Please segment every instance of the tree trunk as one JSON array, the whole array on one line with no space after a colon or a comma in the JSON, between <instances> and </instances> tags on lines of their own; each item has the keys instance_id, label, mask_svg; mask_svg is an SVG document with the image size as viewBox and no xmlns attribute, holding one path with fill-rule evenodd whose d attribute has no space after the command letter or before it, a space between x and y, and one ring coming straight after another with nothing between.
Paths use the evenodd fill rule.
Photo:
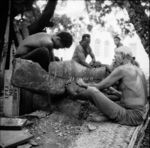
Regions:
<instances>
[{"instance_id":1,"label":"tree trunk","mask_svg":"<svg viewBox=\"0 0 150 148\"><path fill-rule=\"evenodd\" d=\"M28 25L29 33L31 34L38 33L36 32L41 32L43 29L49 22L54 13L55 8L57 3L57 0L49 0L42 14L37 21L36 21L29 26Z\"/></svg>"},{"instance_id":2,"label":"tree trunk","mask_svg":"<svg viewBox=\"0 0 150 148\"><path fill-rule=\"evenodd\" d=\"M140 1L126 1L125 6L128 12L130 19L131 22L134 26L136 31L140 38L145 50L150 57L150 53L149 51L150 47L149 36L150 32L149 27L149 19L147 15L145 13Z\"/></svg>"}]
</instances>

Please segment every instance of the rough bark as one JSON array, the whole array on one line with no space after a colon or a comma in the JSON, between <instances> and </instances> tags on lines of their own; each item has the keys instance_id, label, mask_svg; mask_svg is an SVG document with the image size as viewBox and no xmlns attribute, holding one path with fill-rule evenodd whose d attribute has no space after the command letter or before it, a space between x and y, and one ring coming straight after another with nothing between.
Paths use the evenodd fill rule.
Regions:
<instances>
[{"instance_id":1,"label":"rough bark","mask_svg":"<svg viewBox=\"0 0 150 148\"><path fill-rule=\"evenodd\" d=\"M63 79L67 79L68 80L73 81L79 78L79 77L82 78L87 81L97 81L97 80L99 81L103 79L106 75L106 69L105 67L95 68L88 68L72 60L68 60L68 61L51 62L49 66L49 73L51 76L58 77Z\"/></svg>"},{"instance_id":2,"label":"rough bark","mask_svg":"<svg viewBox=\"0 0 150 148\"><path fill-rule=\"evenodd\" d=\"M122 8L126 8L127 11L129 15L130 21L134 26L136 32L139 36L143 45L145 50L150 57L150 51L149 53L150 47L149 37L150 31L149 27L150 23L150 17L147 16L145 12L146 9L149 9L149 6L142 6L142 3L149 3L149 1L147 0L133 0L135 1L126 0L120 1L122 0L111 0L112 4L106 7L107 10L108 8L109 7L118 6ZM103 14L104 12L104 14L108 13L107 11L105 12L105 8L102 8L101 5L104 1L102 0L96 0L94 9L98 12L102 11L100 12ZM92 1L85 1L86 3L87 12L89 13L90 12L89 7L90 7L94 4L90 2Z\"/></svg>"},{"instance_id":3,"label":"rough bark","mask_svg":"<svg viewBox=\"0 0 150 148\"><path fill-rule=\"evenodd\" d=\"M52 62L49 67L49 73L42 69L39 64L28 60L18 59L16 59L15 66L12 78L12 84L20 88L23 88L34 92L47 94L54 95L61 95L65 93L66 89L66 84L71 83L73 83L73 85L69 85L70 89L67 90L73 90L76 92L79 90L78 86L74 83L76 79L80 77L85 78L89 80L98 80L102 80L105 76L106 78L106 69L102 67L103 68L95 68L98 70L94 71L93 69L89 70L89 69L79 65L79 64L73 61L59 62Z\"/></svg>"},{"instance_id":4,"label":"rough bark","mask_svg":"<svg viewBox=\"0 0 150 148\"><path fill-rule=\"evenodd\" d=\"M50 23L49 22L54 13L55 8L57 3L57 0L49 0L42 14L37 21L36 21L29 26L28 25L29 33L31 34L38 33L36 32L41 32L46 25Z\"/></svg>"},{"instance_id":5,"label":"rough bark","mask_svg":"<svg viewBox=\"0 0 150 148\"><path fill-rule=\"evenodd\" d=\"M149 21L150 21L148 17L145 12L144 8L142 6L140 1L126 1L125 4L125 6L128 12L130 19L131 22L134 26L136 31L140 38L145 50L148 54L149 55L150 55L149 48L150 50L150 45L149 38L150 32L149 25L150 25Z\"/></svg>"}]
</instances>

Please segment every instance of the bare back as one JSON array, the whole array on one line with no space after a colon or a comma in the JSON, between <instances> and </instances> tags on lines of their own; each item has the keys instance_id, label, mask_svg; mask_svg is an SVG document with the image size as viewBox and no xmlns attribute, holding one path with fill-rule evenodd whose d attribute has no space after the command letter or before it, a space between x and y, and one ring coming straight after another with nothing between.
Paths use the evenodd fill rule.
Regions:
<instances>
[{"instance_id":1,"label":"bare back","mask_svg":"<svg viewBox=\"0 0 150 148\"><path fill-rule=\"evenodd\" d=\"M36 34L28 36L27 38L22 41L18 48L16 53L16 57L20 57L35 49L36 48L42 47L46 47L50 49L53 43L52 44L51 36L49 34L45 33L36 33Z\"/></svg>"},{"instance_id":2,"label":"bare back","mask_svg":"<svg viewBox=\"0 0 150 148\"><path fill-rule=\"evenodd\" d=\"M127 105L145 105L147 102L147 97L146 86L145 77L143 73L139 68L135 66L130 64L127 64L122 66L123 76L121 87L122 93L122 101Z\"/></svg>"}]
</instances>

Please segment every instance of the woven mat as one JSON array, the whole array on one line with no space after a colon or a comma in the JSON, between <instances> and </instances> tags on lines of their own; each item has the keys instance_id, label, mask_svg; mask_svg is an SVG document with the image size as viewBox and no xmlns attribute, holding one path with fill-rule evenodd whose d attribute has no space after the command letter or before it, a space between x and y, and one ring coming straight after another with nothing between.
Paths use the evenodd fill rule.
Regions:
<instances>
[{"instance_id":1,"label":"woven mat","mask_svg":"<svg viewBox=\"0 0 150 148\"><path fill-rule=\"evenodd\" d=\"M142 125L138 126L130 126L122 125L115 123L113 123L106 118L105 119L103 114L98 114L100 115L98 119L97 117L94 119L102 120L97 122L95 121L86 121L82 126L82 131L81 133L71 145L69 148L132 148L135 146L135 142L137 145L137 137L141 136L146 128L148 124L149 120L147 119ZM88 128L91 127L91 129Z\"/></svg>"},{"instance_id":2,"label":"woven mat","mask_svg":"<svg viewBox=\"0 0 150 148\"><path fill-rule=\"evenodd\" d=\"M120 147L127 148L133 135L137 127L125 126L113 123L106 122L98 123L94 123L86 122L83 127L83 132L75 141L72 145L71 148L116 148ZM91 124L95 126L97 128L94 130L89 132L88 128L87 127L88 124Z\"/></svg>"}]
</instances>

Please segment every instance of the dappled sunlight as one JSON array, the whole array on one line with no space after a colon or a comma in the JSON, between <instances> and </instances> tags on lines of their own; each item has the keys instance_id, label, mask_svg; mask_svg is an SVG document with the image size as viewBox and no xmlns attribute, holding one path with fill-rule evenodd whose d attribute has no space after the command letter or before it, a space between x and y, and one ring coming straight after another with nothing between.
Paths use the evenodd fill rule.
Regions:
<instances>
[{"instance_id":1,"label":"dappled sunlight","mask_svg":"<svg viewBox=\"0 0 150 148\"><path fill-rule=\"evenodd\" d=\"M101 62L105 64L111 64L113 58L114 52L114 46L115 48L113 41L113 40L110 33L106 31L105 32L102 28L101 30L95 29L91 34L91 46L96 57L96 60Z\"/></svg>"},{"instance_id":2,"label":"dappled sunlight","mask_svg":"<svg viewBox=\"0 0 150 148\"><path fill-rule=\"evenodd\" d=\"M69 1L64 2L66 1L63 2L67 4L63 6L57 5L56 8L56 13L61 15L66 14L67 14L68 17L71 17L71 19L78 18L76 17L81 17L82 15L85 16L85 1L83 0L76 0L78 1L73 0L69 0Z\"/></svg>"},{"instance_id":3,"label":"dappled sunlight","mask_svg":"<svg viewBox=\"0 0 150 148\"><path fill-rule=\"evenodd\" d=\"M113 37L114 33L116 33L120 35L122 39L122 43L126 46L127 46L132 49L133 54L136 58L136 59L139 63L141 68L144 72L147 78L148 78L149 74L149 59L141 43L140 39L136 33L131 37L128 35L123 34L120 27L117 22L117 19L123 18L128 21L129 17L126 10L125 9L121 10L120 8L113 8L111 13L106 15L101 18L104 22L105 20L105 25L101 27L101 24L97 24L94 22L89 20L88 14L86 9L84 0L79 0L81 1L64 1L63 5L59 3L56 8L55 13L55 14L62 15L64 14L68 16L72 21L72 23L81 25L79 26L81 27L76 27L72 28L72 30L75 34L74 41L73 45L68 49L54 51L54 52L60 59L65 60L71 60L74 50L76 46L79 42L81 38L84 33L89 33L91 36L91 46L94 53L96 57L96 60L101 62L102 63L107 64L111 64L114 54L114 50L115 46L113 41ZM89 24L93 26L92 30L90 32L87 28L87 25L89 25ZM88 56L86 60L87 62L91 62L91 58ZM80 20L81 16L84 19Z\"/></svg>"}]
</instances>

